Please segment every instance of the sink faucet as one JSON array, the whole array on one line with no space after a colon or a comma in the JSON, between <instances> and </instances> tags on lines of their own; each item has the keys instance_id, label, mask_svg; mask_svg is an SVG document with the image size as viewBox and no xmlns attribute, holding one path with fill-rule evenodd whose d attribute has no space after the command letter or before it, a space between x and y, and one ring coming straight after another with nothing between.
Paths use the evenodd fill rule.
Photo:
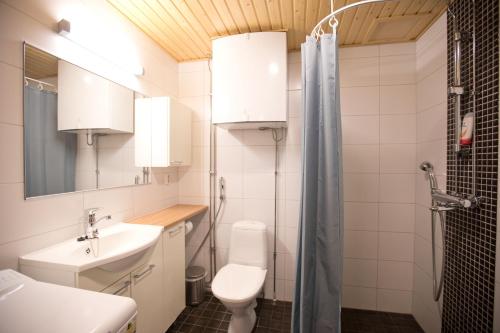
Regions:
<instances>
[{"instance_id":1,"label":"sink faucet","mask_svg":"<svg viewBox=\"0 0 500 333\"><path fill-rule=\"evenodd\" d=\"M111 219L111 215L106 215L98 219L96 219L96 214L99 209L100 208L91 208L87 210L88 221L87 219L88 224L85 236L80 237L76 240L81 241L91 239L99 238L99 234L98 229L93 226L102 220L107 219Z\"/></svg>"}]
</instances>

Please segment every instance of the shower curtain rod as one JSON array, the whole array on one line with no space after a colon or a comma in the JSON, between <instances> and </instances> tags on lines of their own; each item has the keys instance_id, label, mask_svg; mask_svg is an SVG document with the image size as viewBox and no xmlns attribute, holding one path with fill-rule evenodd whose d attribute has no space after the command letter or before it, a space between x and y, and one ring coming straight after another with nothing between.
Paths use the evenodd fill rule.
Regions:
<instances>
[{"instance_id":1,"label":"shower curtain rod","mask_svg":"<svg viewBox=\"0 0 500 333\"><path fill-rule=\"evenodd\" d=\"M362 1L361 1L344 6L334 11L332 9L332 12L328 15L319 21L317 25L312 29L311 35L314 36L318 34L318 29L325 23L336 15L346 10L360 6L365 4L388 1L386 0L364 0Z\"/></svg>"},{"instance_id":2,"label":"shower curtain rod","mask_svg":"<svg viewBox=\"0 0 500 333\"><path fill-rule=\"evenodd\" d=\"M55 88L56 88L56 86L52 84L42 81L35 79L25 76L25 80L29 80L37 83L40 84L48 86Z\"/></svg>"}]
</instances>

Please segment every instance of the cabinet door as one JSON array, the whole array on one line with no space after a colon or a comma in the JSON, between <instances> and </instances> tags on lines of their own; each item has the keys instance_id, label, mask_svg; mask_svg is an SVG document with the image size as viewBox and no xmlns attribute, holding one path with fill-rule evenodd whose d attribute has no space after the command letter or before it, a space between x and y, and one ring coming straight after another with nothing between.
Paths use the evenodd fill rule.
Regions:
<instances>
[{"instance_id":1,"label":"cabinet door","mask_svg":"<svg viewBox=\"0 0 500 333\"><path fill-rule=\"evenodd\" d=\"M166 317L166 327L170 326L185 307L185 232L184 221L164 231L164 273L165 277L164 282Z\"/></svg>"},{"instance_id":2,"label":"cabinet door","mask_svg":"<svg viewBox=\"0 0 500 333\"><path fill-rule=\"evenodd\" d=\"M131 297L131 282L130 275L127 275L101 291L101 292L114 295L120 296Z\"/></svg>"},{"instance_id":3,"label":"cabinet door","mask_svg":"<svg viewBox=\"0 0 500 333\"><path fill-rule=\"evenodd\" d=\"M131 272L132 286L132 298L136 301L138 309L137 322L137 333L159 333L165 331L163 316L164 312L162 296L163 286L162 253L161 240L156 245L153 253L149 262L135 270Z\"/></svg>"},{"instance_id":4,"label":"cabinet door","mask_svg":"<svg viewBox=\"0 0 500 333\"><path fill-rule=\"evenodd\" d=\"M191 110L186 106L171 98L170 113L170 118L169 129L170 133L169 138L170 162L170 166L187 166L191 165Z\"/></svg>"}]
</instances>

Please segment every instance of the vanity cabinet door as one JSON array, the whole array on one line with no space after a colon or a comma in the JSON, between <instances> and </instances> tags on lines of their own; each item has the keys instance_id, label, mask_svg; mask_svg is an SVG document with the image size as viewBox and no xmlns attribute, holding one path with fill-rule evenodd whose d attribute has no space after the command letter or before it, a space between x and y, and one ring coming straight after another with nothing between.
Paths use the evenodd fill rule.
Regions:
<instances>
[{"instance_id":1,"label":"vanity cabinet door","mask_svg":"<svg viewBox=\"0 0 500 333\"><path fill-rule=\"evenodd\" d=\"M132 298L136 301L138 310L137 321L137 332L152 333L160 333L165 331L165 329L162 317L164 312L162 296L163 281L162 260L162 251L161 240L155 246L153 254L148 263L131 272L132 290Z\"/></svg>"},{"instance_id":2,"label":"vanity cabinet door","mask_svg":"<svg viewBox=\"0 0 500 333\"><path fill-rule=\"evenodd\" d=\"M129 275L127 275L101 291L101 292L114 295L127 297L131 297L131 280Z\"/></svg>"},{"instance_id":3,"label":"vanity cabinet door","mask_svg":"<svg viewBox=\"0 0 500 333\"><path fill-rule=\"evenodd\" d=\"M165 230L163 235L164 245L164 270L165 280L164 278L165 305L166 313L165 324L167 328L174 322L177 317L184 309L186 305L185 300L185 230L184 221Z\"/></svg>"}]
</instances>

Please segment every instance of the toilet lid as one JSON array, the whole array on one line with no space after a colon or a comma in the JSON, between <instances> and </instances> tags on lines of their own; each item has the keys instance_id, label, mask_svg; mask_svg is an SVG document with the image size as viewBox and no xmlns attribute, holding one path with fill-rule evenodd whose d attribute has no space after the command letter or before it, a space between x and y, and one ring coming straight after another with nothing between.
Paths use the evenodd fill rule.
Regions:
<instances>
[{"instance_id":1,"label":"toilet lid","mask_svg":"<svg viewBox=\"0 0 500 333\"><path fill-rule=\"evenodd\" d=\"M262 287L264 283L267 270L262 269L259 267L234 264L228 264L219 270L212 283L212 291L214 295L222 301L233 302L240 302L255 298Z\"/></svg>"}]
</instances>

